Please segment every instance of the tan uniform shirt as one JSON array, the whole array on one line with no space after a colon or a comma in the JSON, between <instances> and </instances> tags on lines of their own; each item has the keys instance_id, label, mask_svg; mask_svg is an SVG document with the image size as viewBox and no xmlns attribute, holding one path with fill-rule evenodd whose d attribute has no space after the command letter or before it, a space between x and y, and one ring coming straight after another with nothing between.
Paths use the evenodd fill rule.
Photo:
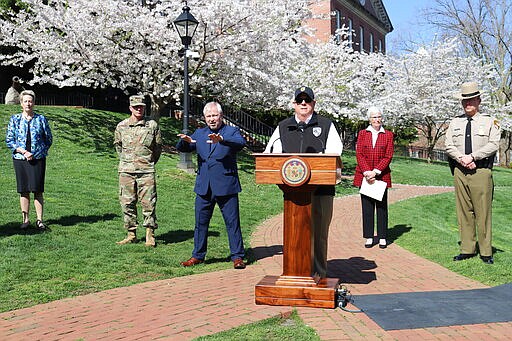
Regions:
<instances>
[{"instance_id":1,"label":"tan uniform shirt","mask_svg":"<svg viewBox=\"0 0 512 341\"><path fill-rule=\"evenodd\" d=\"M477 113L472 118L471 128L472 151L472 155L475 161L481 160L494 154L498 151L501 132L499 124L497 120L487 114ZM446 138L445 143L446 151L450 157L456 160L465 155L465 131L468 120L466 115L461 115L452 120L446 133Z\"/></svg>"},{"instance_id":2,"label":"tan uniform shirt","mask_svg":"<svg viewBox=\"0 0 512 341\"><path fill-rule=\"evenodd\" d=\"M118 124L115 131L114 144L120 160L118 171L129 173L154 173L156 164L160 157L162 148L162 142L161 133L157 123L153 120L144 121L146 120L137 121L129 117Z\"/></svg>"}]
</instances>

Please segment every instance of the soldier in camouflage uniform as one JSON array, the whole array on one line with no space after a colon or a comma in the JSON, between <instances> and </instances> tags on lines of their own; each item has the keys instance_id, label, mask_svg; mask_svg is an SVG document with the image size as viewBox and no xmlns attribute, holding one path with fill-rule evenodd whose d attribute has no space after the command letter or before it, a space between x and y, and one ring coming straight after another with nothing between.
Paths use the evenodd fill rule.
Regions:
<instances>
[{"instance_id":1,"label":"soldier in camouflage uniform","mask_svg":"<svg viewBox=\"0 0 512 341\"><path fill-rule=\"evenodd\" d=\"M130 96L130 108L131 116L118 124L115 131L114 144L120 159L118 171L119 175L119 196L124 218L124 226L128 232L127 237L116 243L120 245L137 242L136 232L137 226L137 209L136 204L138 200L142 208L143 219L143 225L146 229L146 246L155 246L154 230L157 228L155 208L156 208L157 196L155 174L155 166L161 154L162 146L162 140L160 130L155 120L144 120L144 114L145 108L144 97L140 95Z\"/></svg>"}]
</instances>

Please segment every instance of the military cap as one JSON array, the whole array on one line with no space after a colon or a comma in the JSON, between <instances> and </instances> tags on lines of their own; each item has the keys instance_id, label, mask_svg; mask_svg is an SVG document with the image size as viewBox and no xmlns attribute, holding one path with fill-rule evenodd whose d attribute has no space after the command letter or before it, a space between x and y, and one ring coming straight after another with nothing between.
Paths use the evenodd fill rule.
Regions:
<instances>
[{"instance_id":1,"label":"military cap","mask_svg":"<svg viewBox=\"0 0 512 341\"><path fill-rule=\"evenodd\" d=\"M144 96L142 95L133 95L129 97L130 105L130 106L134 107L135 106L146 106L146 104L144 102Z\"/></svg>"}]
</instances>

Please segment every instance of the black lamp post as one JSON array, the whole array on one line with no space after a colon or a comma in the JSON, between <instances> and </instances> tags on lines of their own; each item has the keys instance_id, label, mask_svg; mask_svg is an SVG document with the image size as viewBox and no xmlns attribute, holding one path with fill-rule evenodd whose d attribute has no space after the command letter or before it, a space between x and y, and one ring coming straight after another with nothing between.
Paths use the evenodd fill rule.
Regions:
<instances>
[{"instance_id":1,"label":"black lamp post","mask_svg":"<svg viewBox=\"0 0 512 341\"><path fill-rule=\"evenodd\" d=\"M188 135L189 105L189 88L188 65L188 48L191 43L193 36L198 25L198 22L190 12L190 10L185 1L185 6L183 7L183 11L174 21L174 25L181 39L184 46L184 83L183 106L183 129L182 133ZM193 165L191 159L191 154L182 152L180 155L180 161L177 167L188 170L193 169Z\"/></svg>"}]
</instances>

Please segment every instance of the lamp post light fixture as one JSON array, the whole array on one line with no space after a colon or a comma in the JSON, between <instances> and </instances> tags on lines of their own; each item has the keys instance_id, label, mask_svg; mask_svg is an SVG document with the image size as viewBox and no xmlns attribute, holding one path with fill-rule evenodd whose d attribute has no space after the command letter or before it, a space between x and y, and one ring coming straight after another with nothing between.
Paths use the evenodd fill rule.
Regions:
<instances>
[{"instance_id":1,"label":"lamp post light fixture","mask_svg":"<svg viewBox=\"0 0 512 341\"><path fill-rule=\"evenodd\" d=\"M184 83L183 106L183 128L182 133L188 136L189 106L189 87L188 64L188 50L190 43L191 45L192 38L199 23L190 12L190 9L185 1L185 6L182 8L183 12L173 21L174 25L179 35L184 46L183 54L184 58ZM177 168L188 170L193 170L193 166L190 153L186 153L180 152L180 161Z\"/></svg>"}]
</instances>

